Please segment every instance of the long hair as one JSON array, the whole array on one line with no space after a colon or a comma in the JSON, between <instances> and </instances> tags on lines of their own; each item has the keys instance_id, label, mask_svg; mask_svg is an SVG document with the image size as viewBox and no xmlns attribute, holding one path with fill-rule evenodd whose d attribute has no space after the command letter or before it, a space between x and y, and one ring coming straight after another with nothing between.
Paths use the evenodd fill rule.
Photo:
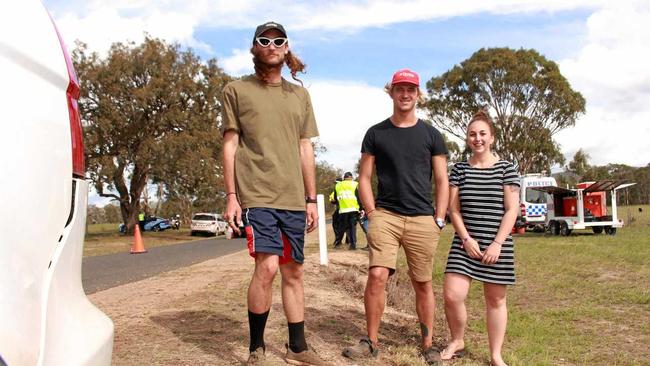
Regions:
<instances>
[{"instance_id":1,"label":"long hair","mask_svg":"<svg viewBox=\"0 0 650 366\"><path fill-rule=\"evenodd\" d=\"M306 65L298 57L293 54L291 50L288 50L285 56L284 63L286 64L290 71L292 78L303 86L303 82L296 76L298 72L305 73ZM249 50L253 56L254 69L257 76L262 80L266 81L270 72L274 70L282 67L282 65L273 66L264 63L260 60L255 52L255 47L254 46Z\"/></svg>"}]
</instances>

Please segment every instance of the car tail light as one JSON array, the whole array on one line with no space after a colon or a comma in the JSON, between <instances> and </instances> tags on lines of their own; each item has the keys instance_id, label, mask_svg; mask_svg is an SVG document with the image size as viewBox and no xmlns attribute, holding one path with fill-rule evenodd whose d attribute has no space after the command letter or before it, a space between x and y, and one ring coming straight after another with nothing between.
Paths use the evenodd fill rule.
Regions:
<instances>
[{"instance_id":1,"label":"car tail light","mask_svg":"<svg viewBox=\"0 0 650 366\"><path fill-rule=\"evenodd\" d=\"M78 100L80 93L80 89L79 84L73 64L63 40L54 21L50 14L50 18L55 29L63 52L68 72L69 82L66 94L70 122L72 146L72 160L73 164L72 168L73 176L81 178L85 178L85 161L83 141L83 135L78 105Z\"/></svg>"}]
</instances>

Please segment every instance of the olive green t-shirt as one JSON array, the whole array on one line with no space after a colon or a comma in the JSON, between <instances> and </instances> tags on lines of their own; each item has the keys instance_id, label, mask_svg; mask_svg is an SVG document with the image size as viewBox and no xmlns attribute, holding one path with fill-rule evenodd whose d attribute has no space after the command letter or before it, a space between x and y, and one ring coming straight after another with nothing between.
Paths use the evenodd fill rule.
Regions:
<instances>
[{"instance_id":1,"label":"olive green t-shirt","mask_svg":"<svg viewBox=\"0 0 650 366\"><path fill-rule=\"evenodd\" d=\"M280 84L265 84L252 74L227 84L223 90L222 131L235 130L239 135L239 143L235 158L235 179L237 194L243 208L263 207L279 209L305 211L305 193L301 165L299 140L316 137L318 133L310 97L306 89L282 79Z\"/></svg>"}]
</instances>

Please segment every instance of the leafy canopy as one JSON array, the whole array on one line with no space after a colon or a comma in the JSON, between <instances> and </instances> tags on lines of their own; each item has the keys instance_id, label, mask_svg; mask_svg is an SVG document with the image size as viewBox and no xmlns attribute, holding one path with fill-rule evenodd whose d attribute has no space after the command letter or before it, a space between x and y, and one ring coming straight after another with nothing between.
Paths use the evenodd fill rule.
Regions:
<instances>
[{"instance_id":1,"label":"leafy canopy","mask_svg":"<svg viewBox=\"0 0 650 366\"><path fill-rule=\"evenodd\" d=\"M100 196L112 197L119 201L123 219L131 230L140 209L140 197L148 181L163 184L168 195L181 196L190 202L200 195L215 197L222 178L219 161L221 146L221 136L217 129L221 109L218 98L223 87L230 79L218 66L214 59L203 62L190 50L182 51L178 44L170 44L147 36L142 44L126 43L114 43L105 58L100 58L98 54L89 52L85 44L79 43L73 53L73 60L80 80L82 93L79 102L84 130L87 167L89 177Z\"/></svg>"},{"instance_id":2,"label":"leafy canopy","mask_svg":"<svg viewBox=\"0 0 650 366\"><path fill-rule=\"evenodd\" d=\"M488 108L497 129L494 149L502 158L517 162L522 172L549 170L554 163L564 164L564 158L552 136L562 129L573 126L576 120L585 110L585 101L580 93L572 90L567 80L562 76L556 63L547 59L534 50L515 50L507 48L479 49L469 58L440 76L433 78L427 82L427 99L422 106L435 126L465 141L467 124L475 113L483 108Z\"/></svg>"}]
</instances>

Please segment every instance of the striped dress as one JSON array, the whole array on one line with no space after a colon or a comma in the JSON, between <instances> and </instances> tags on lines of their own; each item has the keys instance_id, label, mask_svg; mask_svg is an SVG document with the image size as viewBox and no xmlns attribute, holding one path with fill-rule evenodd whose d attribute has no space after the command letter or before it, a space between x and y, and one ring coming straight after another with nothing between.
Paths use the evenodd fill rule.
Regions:
<instances>
[{"instance_id":1,"label":"striped dress","mask_svg":"<svg viewBox=\"0 0 650 366\"><path fill-rule=\"evenodd\" d=\"M520 185L517 169L512 163L501 160L488 168L474 168L467 162L459 162L454 165L449 178L449 184L459 188L459 201L462 218L469 235L479 243L481 251L485 251L495 238L505 211L504 206L504 185ZM491 265L486 265L470 257L461 246L463 240L455 233L448 257L445 273L459 273L483 282L510 285L515 284L514 259L514 247L511 235L504 241L498 261Z\"/></svg>"}]
</instances>

